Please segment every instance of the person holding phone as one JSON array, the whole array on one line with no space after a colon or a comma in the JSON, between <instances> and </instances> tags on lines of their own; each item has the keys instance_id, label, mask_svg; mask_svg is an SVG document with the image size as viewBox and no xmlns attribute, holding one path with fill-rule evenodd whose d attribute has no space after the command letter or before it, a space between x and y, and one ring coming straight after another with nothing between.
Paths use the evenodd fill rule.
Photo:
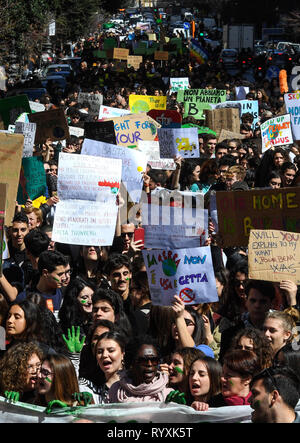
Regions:
<instances>
[{"instance_id":1,"label":"person holding phone","mask_svg":"<svg viewBox=\"0 0 300 443\"><path fill-rule=\"evenodd\" d=\"M140 251L144 246L143 236L143 232L139 230L143 228L141 228L135 229L135 227L133 223L128 223L126 224L122 224L121 227L121 238L123 243L123 247L122 254L126 254L130 257L134 257L136 253ZM142 236L138 237L137 236L142 232ZM139 234L135 234L138 230Z\"/></svg>"}]
</instances>

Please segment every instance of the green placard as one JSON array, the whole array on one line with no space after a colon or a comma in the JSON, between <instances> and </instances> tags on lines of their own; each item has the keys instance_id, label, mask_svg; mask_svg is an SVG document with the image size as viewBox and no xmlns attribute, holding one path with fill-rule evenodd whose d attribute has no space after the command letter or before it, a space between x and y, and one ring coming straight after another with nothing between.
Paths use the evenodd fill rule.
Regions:
<instances>
[{"instance_id":1,"label":"green placard","mask_svg":"<svg viewBox=\"0 0 300 443\"><path fill-rule=\"evenodd\" d=\"M46 175L41 155L37 157L27 157L22 159L22 165L20 175L20 180L17 197L18 204L24 204L28 198L34 200L42 195L45 195L46 189Z\"/></svg>"},{"instance_id":2,"label":"green placard","mask_svg":"<svg viewBox=\"0 0 300 443\"><path fill-rule=\"evenodd\" d=\"M21 95L5 98L0 100L0 115L3 122L4 129L8 129L8 127L11 123L13 125L18 117L23 113L31 113L31 110L28 98L28 96L24 94L25 95Z\"/></svg>"}]
</instances>

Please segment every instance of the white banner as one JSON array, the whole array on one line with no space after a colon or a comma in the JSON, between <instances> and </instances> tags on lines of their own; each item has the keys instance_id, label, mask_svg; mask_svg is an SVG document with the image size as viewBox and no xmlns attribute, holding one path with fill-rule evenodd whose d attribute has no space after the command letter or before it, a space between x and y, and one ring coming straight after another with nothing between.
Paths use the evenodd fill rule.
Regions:
<instances>
[{"instance_id":1,"label":"white banner","mask_svg":"<svg viewBox=\"0 0 300 443\"><path fill-rule=\"evenodd\" d=\"M263 153L270 148L273 147L285 145L293 143L293 138L291 128L290 114L285 114L270 119L261 124L262 151Z\"/></svg>"},{"instance_id":2,"label":"white banner","mask_svg":"<svg viewBox=\"0 0 300 443\"><path fill-rule=\"evenodd\" d=\"M14 132L19 134L23 134L24 138L23 157L32 157L36 130L36 123L28 123L16 122L15 124L15 128Z\"/></svg>"},{"instance_id":3,"label":"white banner","mask_svg":"<svg viewBox=\"0 0 300 443\"><path fill-rule=\"evenodd\" d=\"M198 129L193 127L194 128L160 128L157 130L159 142L160 154L160 158L172 158L176 155L185 158L200 158L199 150Z\"/></svg>"}]
</instances>

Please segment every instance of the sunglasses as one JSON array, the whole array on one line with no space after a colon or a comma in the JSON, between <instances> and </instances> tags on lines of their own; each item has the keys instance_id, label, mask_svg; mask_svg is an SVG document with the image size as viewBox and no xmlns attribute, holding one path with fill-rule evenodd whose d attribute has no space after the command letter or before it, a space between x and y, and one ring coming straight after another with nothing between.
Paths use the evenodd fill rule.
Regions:
<instances>
[{"instance_id":1,"label":"sunglasses","mask_svg":"<svg viewBox=\"0 0 300 443\"><path fill-rule=\"evenodd\" d=\"M157 366L159 363L159 358L157 357L140 357L135 361L139 364L146 364L150 361L151 364L155 366Z\"/></svg>"},{"instance_id":2,"label":"sunglasses","mask_svg":"<svg viewBox=\"0 0 300 443\"><path fill-rule=\"evenodd\" d=\"M127 236L130 238L132 238L134 234L133 232L128 232L130 233L121 233L121 237L124 238Z\"/></svg>"}]
</instances>

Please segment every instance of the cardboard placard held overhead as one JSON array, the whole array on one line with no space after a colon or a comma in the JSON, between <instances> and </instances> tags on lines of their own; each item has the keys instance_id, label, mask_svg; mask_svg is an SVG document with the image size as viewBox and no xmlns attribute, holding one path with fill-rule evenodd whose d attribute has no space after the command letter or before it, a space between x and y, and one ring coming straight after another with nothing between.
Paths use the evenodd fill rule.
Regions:
<instances>
[{"instance_id":1,"label":"cardboard placard held overhead","mask_svg":"<svg viewBox=\"0 0 300 443\"><path fill-rule=\"evenodd\" d=\"M131 113L147 112L151 110L151 109L160 110L166 110L166 105L167 97L165 96L160 96L140 95L133 94L129 95L129 105Z\"/></svg>"},{"instance_id":2,"label":"cardboard placard held overhead","mask_svg":"<svg viewBox=\"0 0 300 443\"><path fill-rule=\"evenodd\" d=\"M300 232L300 219L299 215L300 205L300 187L286 187L288 188L270 189L256 189L244 191L218 191L216 195L218 218L218 225L220 237L220 243L222 243L222 247L247 246L251 229L271 229L282 230L290 232Z\"/></svg>"},{"instance_id":3,"label":"cardboard placard held overhead","mask_svg":"<svg viewBox=\"0 0 300 443\"><path fill-rule=\"evenodd\" d=\"M160 60L164 61L162 60L168 61L169 55L170 54L166 51L155 51L154 55L154 59L156 60Z\"/></svg>"},{"instance_id":4,"label":"cardboard placard held overhead","mask_svg":"<svg viewBox=\"0 0 300 443\"><path fill-rule=\"evenodd\" d=\"M129 49L125 48L114 48L113 51L113 59L123 60L127 60L127 58L129 54Z\"/></svg>"},{"instance_id":5,"label":"cardboard placard held overhead","mask_svg":"<svg viewBox=\"0 0 300 443\"><path fill-rule=\"evenodd\" d=\"M223 129L222 129L218 139L218 143L222 142L223 140L232 139L239 139L241 140L245 138L246 136L242 134L238 133L237 133Z\"/></svg>"},{"instance_id":6,"label":"cardboard placard held overhead","mask_svg":"<svg viewBox=\"0 0 300 443\"><path fill-rule=\"evenodd\" d=\"M128 68L132 67L136 70L138 70L140 67L140 65L143 61L143 56L135 55L128 55L127 58L127 66Z\"/></svg>"},{"instance_id":7,"label":"cardboard placard held overhead","mask_svg":"<svg viewBox=\"0 0 300 443\"><path fill-rule=\"evenodd\" d=\"M36 124L35 144L40 144L44 143L48 139L55 141L60 141L69 138L69 131L67 121L63 109L53 109L46 111L33 113L28 115L29 121Z\"/></svg>"},{"instance_id":8,"label":"cardboard placard held overhead","mask_svg":"<svg viewBox=\"0 0 300 443\"><path fill-rule=\"evenodd\" d=\"M45 170L43 164L42 156L37 156L33 157L27 157L22 159L22 165L20 173L20 181L18 190L17 199L18 203L22 205L25 204L28 198L32 200L32 201L41 196L45 194L47 186L46 181L46 175Z\"/></svg>"},{"instance_id":9,"label":"cardboard placard held overhead","mask_svg":"<svg viewBox=\"0 0 300 443\"><path fill-rule=\"evenodd\" d=\"M218 137L221 133L222 129L228 130L228 131L236 133L240 133L240 121L239 110L236 108L221 108L223 109L204 110L205 118L205 125L211 129L216 132Z\"/></svg>"},{"instance_id":10,"label":"cardboard placard held overhead","mask_svg":"<svg viewBox=\"0 0 300 443\"><path fill-rule=\"evenodd\" d=\"M104 121L102 122L85 122L84 127L84 134L85 138L99 141L112 144L116 144L116 138L113 121Z\"/></svg>"},{"instance_id":11,"label":"cardboard placard held overhead","mask_svg":"<svg viewBox=\"0 0 300 443\"><path fill-rule=\"evenodd\" d=\"M10 226L13 217L15 212L15 205L17 194L22 159L24 140L24 134L16 134L0 133L0 172L1 182L8 184L7 197L7 203L5 217L5 225Z\"/></svg>"},{"instance_id":12,"label":"cardboard placard held overhead","mask_svg":"<svg viewBox=\"0 0 300 443\"><path fill-rule=\"evenodd\" d=\"M300 285L300 233L289 232L278 230L251 230L250 233L248 249L249 275L250 279L265 280L275 282L279 282L283 280L292 280L295 284Z\"/></svg>"}]
</instances>

